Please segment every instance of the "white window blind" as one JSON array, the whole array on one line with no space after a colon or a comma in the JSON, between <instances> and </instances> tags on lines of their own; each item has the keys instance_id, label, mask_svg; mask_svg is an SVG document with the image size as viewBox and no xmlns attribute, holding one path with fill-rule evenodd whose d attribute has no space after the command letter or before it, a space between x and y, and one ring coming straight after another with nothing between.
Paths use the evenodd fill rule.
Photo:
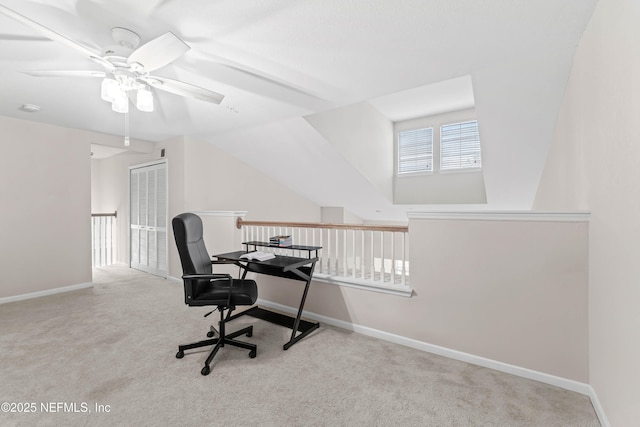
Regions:
<instances>
[{"instance_id":1,"label":"white window blind","mask_svg":"<svg viewBox=\"0 0 640 427\"><path fill-rule=\"evenodd\" d=\"M433 170L433 128L423 128L406 131L402 131L398 133L398 174L403 174L421 172L429 172Z\"/></svg>"},{"instance_id":2,"label":"white window blind","mask_svg":"<svg viewBox=\"0 0 640 427\"><path fill-rule=\"evenodd\" d=\"M479 132L476 120L466 122L444 125L440 129L441 133L440 142L441 161L440 166L440 170L455 170L481 167L481 156Z\"/></svg>"}]
</instances>

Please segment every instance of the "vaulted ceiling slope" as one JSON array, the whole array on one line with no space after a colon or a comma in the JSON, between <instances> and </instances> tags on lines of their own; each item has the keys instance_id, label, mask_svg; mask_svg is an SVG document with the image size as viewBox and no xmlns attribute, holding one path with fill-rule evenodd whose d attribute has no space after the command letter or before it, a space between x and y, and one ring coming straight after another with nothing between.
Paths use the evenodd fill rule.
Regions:
<instances>
[{"instance_id":1,"label":"vaulted ceiling slope","mask_svg":"<svg viewBox=\"0 0 640 427\"><path fill-rule=\"evenodd\" d=\"M273 0L254 2L193 0L0 0L0 4L32 19L100 54L115 44L109 30L120 26L138 33L143 43L170 31L192 47L186 54L153 73L177 79L226 95L219 105L155 90L156 112L130 111L130 137L154 142L180 135L195 136L227 148L251 163L258 145L272 134L260 130L279 129L272 136L279 139L282 132L308 140L303 143L278 144L275 139L256 162L265 164L284 157L293 159L307 175L321 177L306 183L305 194L323 205L342 205L368 219L372 211L408 208L392 206L386 192L379 192L345 162L337 160L341 151L322 141L300 118L466 75L472 78L476 111L481 127L485 181L489 208L530 208L538 183L576 47L597 0L394 0ZM124 133L124 118L100 98L100 78L32 77L22 72L37 70L102 70L99 65L61 43L50 41L41 32L0 14L0 115L119 135ZM338 183L347 179L373 188L345 186L349 194L338 192L326 175L328 169ZM24 103L40 105L42 111L30 114L17 109ZM367 195L370 190L377 194L359 207L353 194ZM317 163L318 158L334 160L331 165ZM314 157L308 153L315 140Z\"/></svg>"}]
</instances>

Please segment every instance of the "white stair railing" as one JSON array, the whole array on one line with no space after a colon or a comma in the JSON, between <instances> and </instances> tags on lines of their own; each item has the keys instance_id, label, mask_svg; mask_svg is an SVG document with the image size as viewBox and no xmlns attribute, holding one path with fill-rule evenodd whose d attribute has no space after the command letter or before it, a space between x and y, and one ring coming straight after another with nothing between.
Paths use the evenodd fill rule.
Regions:
<instances>
[{"instance_id":1,"label":"white stair railing","mask_svg":"<svg viewBox=\"0 0 640 427\"><path fill-rule=\"evenodd\" d=\"M92 266L97 267L110 265L115 262L115 251L116 249L115 236L117 212L112 213L91 213L92 258Z\"/></svg>"},{"instance_id":2,"label":"white stair railing","mask_svg":"<svg viewBox=\"0 0 640 427\"><path fill-rule=\"evenodd\" d=\"M238 218L237 225L241 230L241 242L254 241L268 242L270 237L278 235L292 235L293 246L320 246L314 276L316 280L351 284L361 287L390 290L402 294L410 293L409 282L408 226L355 225L349 224L300 223L248 221ZM309 254L305 251L295 251L272 247L259 250L269 250L278 254L305 257Z\"/></svg>"}]
</instances>

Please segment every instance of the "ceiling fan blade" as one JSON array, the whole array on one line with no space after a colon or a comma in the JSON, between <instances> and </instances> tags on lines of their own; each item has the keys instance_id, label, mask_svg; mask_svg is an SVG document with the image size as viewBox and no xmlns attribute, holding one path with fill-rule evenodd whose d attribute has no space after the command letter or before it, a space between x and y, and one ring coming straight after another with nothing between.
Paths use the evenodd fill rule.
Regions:
<instances>
[{"instance_id":1,"label":"ceiling fan blade","mask_svg":"<svg viewBox=\"0 0 640 427\"><path fill-rule=\"evenodd\" d=\"M217 54L205 53L201 50L195 49L189 56L188 60L182 61L186 64L181 64L181 69L198 74L215 76L217 82L297 106L313 111L324 110L337 107L337 105L328 99L318 96L317 93L333 94L337 90L310 77L269 61L260 63L263 69L271 69L275 71L267 72ZM278 77L279 74L293 76L293 79L288 80ZM301 84L294 84L291 80L299 81ZM331 97L340 95L337 93ZM312 90L307 88L317 88Z\"/></svg>"},{"instance_id":2,"label":"ceiling fan blade","mask_svg":"<svg viewBox=\"0 0 640 427\"><path fill-rule=\"evenodd\" d=\"M150 72L160 68L172 62L186 53L190 48L185 42L171 32L168 32L148 42L134 51L127 60L128 64L132 65L136 63L142 65L145 71Z\"/></svg>"},{"instance_id":3,"label":"ceiling fan blade","mask_svg":"<svg viewBox=\"0 0 640 427\"><path fill-rule=\"evenodd\" d=\"M105 72L98 71L80 70L32 70L28 71L23 71L23 73L34 77L96 77L101 78L106 76Z\"/></svg>"},{"instance_id":4,"label":"ceiling fan blade","mask_svg":"<svg viewBox=\"0 0 640 427\"><path fill-rule=\"evenodd\" d=\"M29 41L27 42L36 41L40 42L44 41L49 42L53 41L50 38L39 36L11 35L13 34L0 34L0 40L13 41Z\"/></svg>"},{"instance_id":5,"label":"ceiling fan blade","mask_svg":"<svg viewBox=\"0 0 640 427\"><path fill-rule=\"evenodd\" d=\"M220 104L224 98L224 95L190 84L184 82L163 77L153 76L141 79L154 88L178 95L193 98L212 103Z\"/></svg>"},{"instance_id":6,"label":"ceiling fan blade","mask_svg":"<svg viewBox=\"0 0 640 427\"><path fill-rule=\"evenodd\" d=\"M72 40L63 35L56 32L41 24L2 5L0 5L0 13L41 32L47 37L52 40L62 43L110 69L112 65L91 50Z\"/></svg>"}]
</instances>

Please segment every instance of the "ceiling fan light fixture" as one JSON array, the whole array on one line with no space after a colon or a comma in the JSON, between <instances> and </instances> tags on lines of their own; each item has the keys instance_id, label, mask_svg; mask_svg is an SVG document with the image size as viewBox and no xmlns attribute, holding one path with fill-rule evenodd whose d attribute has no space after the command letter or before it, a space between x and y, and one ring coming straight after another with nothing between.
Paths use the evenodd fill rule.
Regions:
<instances>
[{"instance_id":1,"label":"ceiling fan light fixture","mask_svg":"<svg viewBox=\"0 0 640 427\"><path fill-rule=\"evenodd\" d=\"M153 112L154 108L153 93L147 88L142 88L137 91L136 106L138 110L145 112Z\"/></svg>"},{"instance_id":2,"label":"ceiling fan light fixture","mask_svg":"<svg viewBox=\"0 0 640 427\"><path fill-rule=\"evenodd\" d=\"M128 108L128 98L126 92L123 91L119 89L119 93L115 100L113 101L112 102L112 110L119 113L128 113L129 109Z\"/></svg>"},{"instance_id":3,"label":"ceiling fan light fixture","mask_svg":"<svg viewBox=\"0 0 640 427\"><path fill-rule=\"evenodd\" d=\"M105 101L110 102L114 102L118 96L120 91L119 85L116 80L110 77L106 77L102 82L101 87L101 98Z\"/></svg>"}]
</instances>

